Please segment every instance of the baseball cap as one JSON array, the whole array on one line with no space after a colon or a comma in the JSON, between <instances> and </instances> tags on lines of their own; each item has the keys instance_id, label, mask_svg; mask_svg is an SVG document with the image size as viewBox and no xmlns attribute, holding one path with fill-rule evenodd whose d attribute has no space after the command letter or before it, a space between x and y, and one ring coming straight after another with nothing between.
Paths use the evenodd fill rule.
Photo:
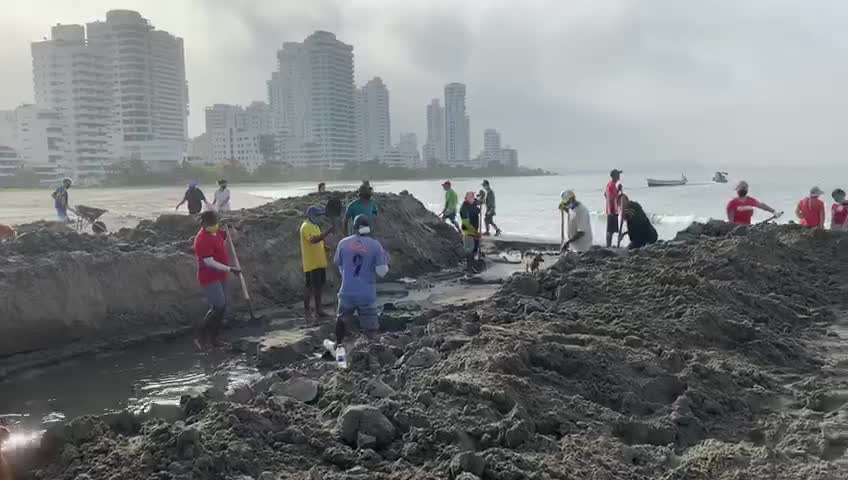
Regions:
<instances>
[{"instance_id":1,"label":"baseball cap","mask_svg":"<svg viewBox=\"0 0 848 480\"><path fill-rule=\"evenodd\" d=\"M325 210L321 207L317 206L309 206L306 210L305 214L307 217L311 217L320 216L325 214Z\"/></svg>"},{"instance_id":2,"label":"baseball cap","mask_svg":"<svg viewBox=\"0 0 848 480\"><path fill-rule=\"evenodd\" d=\"M747 182L743 180L744 181L740 181L735 188L736 191L743 190L745 190L749 188L749 186Z\"/></svg>"},{"instance_id":3,"label":"baseball cap","mask_svg":"<svg viewBox=\"0 0 848 480\"><path fill-rule=\"evenodd\" d=\"M566 201L575 198L575 194L573 190L567 189L563 191L562 191L560 196L562 201Z\"/></svg>"},{"instance_id":4,"label":"baseball cap","mask_svg":"<svg viewBox=\"0 0 848 480\"><path fill-rule=\"evenodd\" d=\"M451 184L452 183L448 180L447 180L442 183L442 186L450 186Z\"/></svg>"},{"instance_id":5,"label":"baseball cap","mask_svg":"<svg viewBox=\"0 0 848 480\"><path fill-rule=\"evenodd\" d=\"M813 196L819 196L823 194L824 192L817 186L815 186L810 189L810 195Z\"/></svg>"},{"instance_id":6,"label":"baseball cap","mask_svg":"<svg viewBox=\"0 0 848 480\"><path fill-rule=\"evenodd\" d=\"M610 172L610 176L619 175L622 173L625 173L621 170L617 169L612 169Z\"/></svg>"},{"instance_id":7,"label":"baseball cap","mask_svg":"<svg viewBox=\"0 0 848 480\"><path fill-rule=\"evenodd\" d=\"M482 183L482 185L487 186L489 185L489 181L487 180L483 180Z\"/></svg>"}]
</instances>

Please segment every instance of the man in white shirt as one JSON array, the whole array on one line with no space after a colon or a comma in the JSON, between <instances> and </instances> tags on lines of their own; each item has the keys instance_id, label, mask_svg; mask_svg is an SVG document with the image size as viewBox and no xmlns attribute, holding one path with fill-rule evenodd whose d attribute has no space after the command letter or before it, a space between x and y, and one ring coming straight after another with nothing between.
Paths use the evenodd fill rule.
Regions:
<instances>
[{"instance_id":1,"label":"man in white shirt","mask_svg":"<svg viewBox=\"0 0 848 480\"><path fill-rule=\"evenodd\" d=\"M230 211L230 192L227 187L227 181L223 179L218 181L219 189L215 191L213 205L216 211L225 212Z\"/></svg>"},{"instance_id":2,"label":"man in white shirt","mask_svg":"<svg viewBox=\"0 0 848 480\"><path fill-rule=\"evenodd\" d=\"M577 201L575 194L572 190L566 190L561 193L560 209L568 212L567 231L567 239L561 247L561 251L569 250L579 253L588 251L592 247L593 239L591 225L590 213L586 206Z\"/></svg>"}]
</instances>

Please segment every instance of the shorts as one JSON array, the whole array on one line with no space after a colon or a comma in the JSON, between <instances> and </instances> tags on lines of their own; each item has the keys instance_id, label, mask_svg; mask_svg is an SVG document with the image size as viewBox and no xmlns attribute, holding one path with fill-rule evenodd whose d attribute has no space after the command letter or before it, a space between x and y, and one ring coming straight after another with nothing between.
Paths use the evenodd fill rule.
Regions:
<instances>
[{"instance_id":1,"label":"shorts","mask_svg":"<svg viewBox=\"0 0 848 480\"><path fill-rule=\"evenodd\" d=\"M472 256L476 254L479 250L479 239L475 237L465 235L467 236L463 236L463 246L464 252L466 256Z\"/></svg>"},{"instance_id":2,"label":"shorts","mask_svg":"<svg viewBox=\"0 0 848 480\"><path fill-rule=\"evenodd\" d=\"M619 232L619 218L618 214L607 214L607 228L606 232L609 234Z\"/></svg>"},{"instance_id":3,"label":"shorts","mask_svg":"<svg viewBox=\"0 0 848 480\"><path fill-rule=\"evenodd\" d=\"M68 221L67 210L63 208L57 207L56 208L57 215L59 223L60 222L66 222Z\"/></svg>"},{"instance_id":4,"label":"shorts","mask_svg":"<svg viewBox=\"0 0 848 480\"><path fill-rule=\"evenodd\" d=\"M358 325L361 330L375 332L379 330L378 309L376 303L358 305L344 301L340 296L339 298L337 320L344 320L351 318L356 314L358 318Z\"/></svg>"},{"instance_id":5,"label":"shorts","mask_svg":"<svg viewBox=\"0 0 848 480\"><path fill-rule=\"evenodd\" d=\"M493 218L496 214L495 211L491 210L493 211L486 211L484 218L485 223L490 224L493 222Z\"/></svg>"},{"instance_id":6,"label":"shorts","mask_svg":"<svg viewBox=\"0 0 848 480\"><path fill-rule=\"evenodd\" d=\"M449 220L455 223L457 220L456 221L457 212L447 212L443 214L442 215L442 219L445 220Z\"/></svg>"},{"instance_id":7,"label":"shorts","mask_svg":"<svg viewBox=\"0 0 848 480\"><path fill-rule=\"evenodd\" d=\"M203 286L207 301L210 306L214 308L222 308L226 306L227 302L224 281L216 281Z\"/></svg>"},{"instance_id":8,"label":"shorts","mask_svg":"<svg viewBox=\"0 0 848 480\"><path fill-rule=\"evenodd\" d=\"M326 268L319 268L304 273L305 277L305 285L307 289L311 289L318 290L323 288L326 282Z\"/></svg>"}]
</instances>

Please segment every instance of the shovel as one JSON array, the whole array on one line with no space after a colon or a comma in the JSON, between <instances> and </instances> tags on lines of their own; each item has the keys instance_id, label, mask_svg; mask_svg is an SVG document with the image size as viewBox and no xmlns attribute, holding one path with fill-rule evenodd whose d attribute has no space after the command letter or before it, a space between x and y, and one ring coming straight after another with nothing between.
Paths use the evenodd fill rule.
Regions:
<instances>
[{"instance_id":1,"label":"shovel","mask_svg":"<svg viewBox=\"0 0 848 480\"><path fill-rule=\"evenodd\" d=\"M250 316L250 321L253 323L257 323L263 320L263 315L257 316L254 311L244 275L243 271L238 275L244 297L247 303ZM232 252L234 266L241 272L241 268L236 249L229 230L227 236L227 241Z\"/></svg>"}]
</instances>

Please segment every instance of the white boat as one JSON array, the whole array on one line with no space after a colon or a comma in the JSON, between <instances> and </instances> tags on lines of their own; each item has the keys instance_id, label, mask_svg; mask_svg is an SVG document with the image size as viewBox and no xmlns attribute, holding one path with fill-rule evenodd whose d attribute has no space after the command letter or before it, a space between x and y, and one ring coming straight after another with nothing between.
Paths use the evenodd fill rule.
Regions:
<instances>
[{"instance_id":1,"label":"white boat","mask_svg":"<svg viewBox=\"0 0 848 480\"><path fill-rule=\"evenodd\" d=\"M675 186L679 186L687 184L688 180L685 175L681 175L681 179L671 180L663 180L657 179L647 178L647 185L650 187Z\"/></svg>"},{"instance_id":2,"label":"white boat","mask_svg":"<svg viewBox=\"0 0 848 480\"><path fill-rule=\"evenodd\" d=\"M728 182L727 177L728 173L726 172L716 172L712 180L716 183L726 183Z\"/></svg>"}]
</instances>

